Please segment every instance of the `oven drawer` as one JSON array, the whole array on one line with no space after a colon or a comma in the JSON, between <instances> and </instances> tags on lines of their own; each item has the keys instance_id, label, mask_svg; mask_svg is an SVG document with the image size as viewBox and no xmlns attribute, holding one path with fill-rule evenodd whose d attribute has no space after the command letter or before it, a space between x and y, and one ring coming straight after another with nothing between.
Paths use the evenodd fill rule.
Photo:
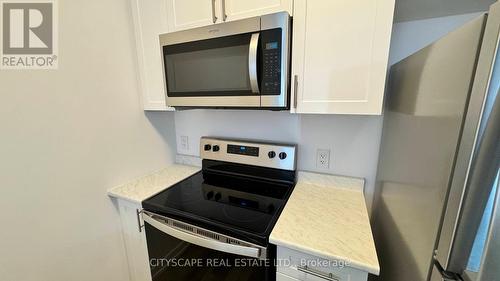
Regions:
<instances>
[{"instance_id":1,"label":"oven drawer","mask_svg":"<svg viewBox=\"0 0 500 281\"><path fill-rule=\"evenodd\" d=\"M366 281L367 279L368 273L357 269L351 268L346 265L342 266L341 262L333 260L328 260L304 253L287 248L278 246L277 249L277 272L285 276L279 276L278 280L293 280L316 281Z\"/></svg>"}]
</instances>

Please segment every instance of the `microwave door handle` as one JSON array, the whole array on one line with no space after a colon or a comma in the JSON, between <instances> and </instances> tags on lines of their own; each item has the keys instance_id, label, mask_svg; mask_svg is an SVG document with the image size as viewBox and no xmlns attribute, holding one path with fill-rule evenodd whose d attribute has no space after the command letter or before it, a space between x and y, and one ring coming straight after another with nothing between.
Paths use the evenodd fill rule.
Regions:
<instances>
[{"instance_id":1,"label":"microwave door handle","mask_svg":"<svg viewBox=\"0 0 500 281\"><path fill-rule=\"evenodd\" d=\"M174 237L178 239L198 246L215 250L227 253L231 253L237 255L246 256L256 258L260 258L260 249L232 244L221 242L217 240L214 240L197 235L182 231L172 227L156 219L151 215L146 212L142 212L143 220L148 223L155 228L164 233Z\"/></svg>"},{"instance_id":2,"label":"microwave door handle","mask_svg":"<svg viewBox=\"0 0 500 281\"><path fill-rule=\"evenodd\" d=\"M257 72L258 72L257 65L257 60L258 46L260 33L255 33L251 35L251 37L249 47L249 59L248 63L249 73L250 86L251 86L252 93L260 93L258 81L258 77Z\"/></svg>"}]
</instances>

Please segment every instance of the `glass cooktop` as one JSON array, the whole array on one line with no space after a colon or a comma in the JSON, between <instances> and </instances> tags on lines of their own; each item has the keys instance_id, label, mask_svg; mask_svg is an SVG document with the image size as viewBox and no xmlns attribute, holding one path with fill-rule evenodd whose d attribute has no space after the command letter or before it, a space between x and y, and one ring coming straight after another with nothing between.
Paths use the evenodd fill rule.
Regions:
<instances>
[{"instance_id":1,"label":"glass cooktop","mask_svg":"<svg viewBox=\"0 0 500 281\"><path fill-rule=\"evenodd\" d=\"M146 200L142 204L145 210L190 223L225 234L232 235L261 244L266 243L270 233L280 213L294 186L294 182L279 181L263 177L249 175L245 176L235 173L220 173L206 169Z\"/></svg>"}]
</instances>

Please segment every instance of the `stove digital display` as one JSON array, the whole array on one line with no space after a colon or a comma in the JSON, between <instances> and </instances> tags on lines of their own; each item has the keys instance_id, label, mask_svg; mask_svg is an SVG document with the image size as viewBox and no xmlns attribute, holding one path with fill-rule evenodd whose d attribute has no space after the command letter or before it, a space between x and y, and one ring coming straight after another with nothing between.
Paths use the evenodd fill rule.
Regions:
<instances>
[{"instance_id":1,"label":"stove digital display","mask_svg":"<svg viewBox=\"0 0 500 281\"><path fill-rule=\"evenodd\" d=\"M236 154L243 155L259 157L259 148L257 147L246 146L238 145L234 145L228 144L227 147L227 153L230 154Z\"/></svg>"}]
</instances>

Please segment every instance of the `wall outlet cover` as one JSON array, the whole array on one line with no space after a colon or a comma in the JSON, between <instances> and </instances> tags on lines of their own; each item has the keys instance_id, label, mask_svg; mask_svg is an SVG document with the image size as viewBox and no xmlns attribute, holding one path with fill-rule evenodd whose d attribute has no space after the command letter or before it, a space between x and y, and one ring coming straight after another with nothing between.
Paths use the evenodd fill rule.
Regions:
<instances>
[{"instance_id":1,"label":"wall outlet cover","mask_svg":"<svg viewBox=\"0 0 500 281\"><path fill-rule=\"evenodd\" d=\"M316 161L316 167L320 169L329 169L330 155L330 150L328 149L319 149L317 150Z\"/></svg>"}]
</instances>

